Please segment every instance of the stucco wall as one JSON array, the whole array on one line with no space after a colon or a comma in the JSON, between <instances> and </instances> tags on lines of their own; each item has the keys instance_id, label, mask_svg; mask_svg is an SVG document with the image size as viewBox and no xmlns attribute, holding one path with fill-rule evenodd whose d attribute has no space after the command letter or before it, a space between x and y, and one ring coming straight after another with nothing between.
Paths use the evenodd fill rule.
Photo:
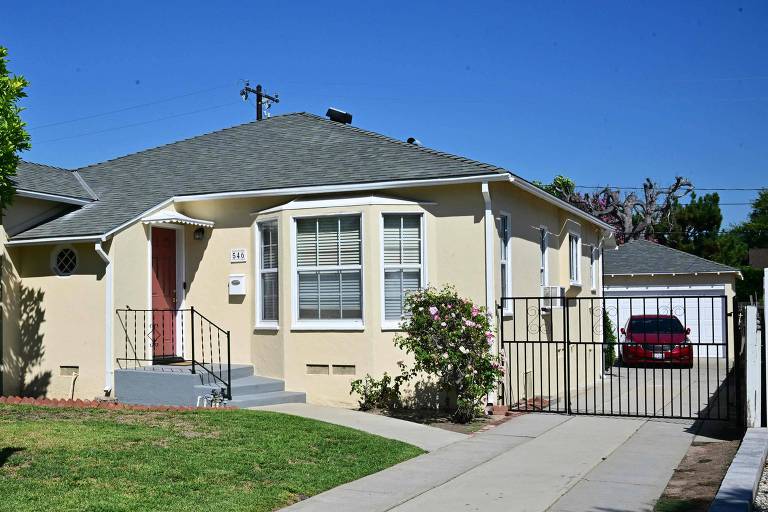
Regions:
<instances>
[{"instance_id":1,"label":"stucco wall","mask_svg":"<svg viewBox=\"0 0 768 512\"><path fill-rule=\"evenodd\" d=\"M11 381L4 390L5 394L18 393L31 396L70 397L72 385L71 367L76 367L79 374L74 387L74 398L93 398L101 395L104 384L104 265L95 252L92 244L72 244L79 258L75 274L65 277L57 276L51 267L51 258L56 246L48 245L21 247L8 250L9 264L17 270L17 281L4 291L3 304L17 314L3 320L12 324L4 328L11 348L4 355L4 365L9 371Z\"/></svg>"},{"instance_id":2,"label":"stucco wall","mask_svg":"<svg viewBox=\"0 0 768 512\"><path fill-rule=\"evenodd\" d=\"M311 402L344 405L355 403L349 392L350 381L369 373L377 377L384 372L397 373L397 361L406 358L393 344L394 331L382 325L381 213L386 212L421 212L425 221L427 283L437 286L453 283L460 294L480 304L485 304L485 244L484 205L480 184L382 190L379 195L406 199L419 203L404 205L368 204L357 206L284 210L262 215L259 211L291 201L292 197L215 200L178 203L167 208L195 218L214 221L215 228L206 228L203 240L194 240L194 226L185 226L177 233L184 238L184 279L186 286L178 307L193 307L231 333L233 362L254 364L257 374L285 379L287 389L306 391ZM362 214L364 327L353 331L301 330L292 325L292 302L293 290L291 228L293 217L345 212ZM104 366L103 339L104 317L103 267L90 244L77 249L85 258L76 277L60 278L52 275L48 266L50 247L18 248L16 261L30 262L20 270L21 283L44 290L46 314L46 365L81 364L81 384L86 396L94 396L103 388ZM538 226L546 225L549 231L549 284L566 286L569 294L592 295L589 284L589 247L599 241L598 229L581 221L583 287L572 287L568 281L567 229L575 220L558 208L507 183L491 183L494 218L502 211L511 214L511 255L512 295L540 295ZM114 308L150 308L149 256L150 229L160 229L137 223L118 233L106 247L114 264ZM278 330L256 327L255 288L257 257L255 223L270 217L279 220L280 321ZM246 275L247 295L233 298L228 295L227 281L230 273ZM499 235L493 230L494 299L500 294ZM115 358L124 352L124 333L119 321L114 317ZM247 263L230 263L230 249L243 248L248 251ZM329 375L308 374L307 365L329 365ZM333 366L355 366L355 374L334 374ZM52 388L60 395L65 381L60 379ZM65 363L66 356L76 361ZM73 337L83 341L72 344Z\"/></svg>"}]
</instances>

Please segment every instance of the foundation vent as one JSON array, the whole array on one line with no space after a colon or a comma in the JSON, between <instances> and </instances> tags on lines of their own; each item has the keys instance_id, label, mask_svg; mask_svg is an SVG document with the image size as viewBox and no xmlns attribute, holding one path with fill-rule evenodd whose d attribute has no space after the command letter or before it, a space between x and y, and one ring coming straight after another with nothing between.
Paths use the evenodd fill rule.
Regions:
<instances>
[{"instance_id":1,"label":"foundation vent","mask_svg":"<svg viewBox=\"0 0 768 512\"><path fill-rule=\"evenodd\" d=\"M334 375L356 375L356 365L333 365L332 369Z\"/></svg>"},{"instance_id":2,"label":"foundation vent","mask_svg":"<svg viewBox=\"0 0 768 512\"><path fill-rule=\"evenodd\" d=\"M310 375L329 375L329 366L326 364L306 364L306 373Z\"/></svg>"}]
</instances>

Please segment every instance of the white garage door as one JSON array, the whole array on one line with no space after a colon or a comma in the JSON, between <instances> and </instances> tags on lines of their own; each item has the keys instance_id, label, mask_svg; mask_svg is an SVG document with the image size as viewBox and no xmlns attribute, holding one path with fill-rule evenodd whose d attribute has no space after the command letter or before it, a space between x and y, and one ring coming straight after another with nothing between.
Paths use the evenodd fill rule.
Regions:
<instances>
[{"instance_id":1,"label":"white garage door","mask_svg":"<svg viewBox=\"0 0 768 512\"><path fill-rule=\"evenodd\" d=\"M727 307L724 289L715 287L703 289L680 288L672 289L666 288L662 289L646 287L639 288L623 287L605 287L605 298L615 298L606 302L606 310L617 327L625 327L631 315L673 314L691 331L689 337L692 343L711 344L725 344L727 323L726 319ZM724 345L708 347L699 345L696 356L701 357L725 357Z\"/></svg>"}]
</instances>

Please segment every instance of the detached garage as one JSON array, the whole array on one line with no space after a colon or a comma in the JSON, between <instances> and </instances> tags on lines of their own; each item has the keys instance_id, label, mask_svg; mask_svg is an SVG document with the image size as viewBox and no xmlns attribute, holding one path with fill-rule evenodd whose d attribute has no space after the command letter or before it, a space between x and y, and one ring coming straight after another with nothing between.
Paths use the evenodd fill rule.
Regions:
<instances>
[{"instance_id":1,"label":"detached garage","mask_svg":"<svg viewBox=\"0 0 768 512\"><path fill-rule=\"evenodd\" d=\"M735 293L735 280L742 277L737 269L652 242L644 240L634 240L604 253L604 295L611 305L606 308L618 328L624 327L630 315L675 315L690 331L690 338L693 343L706 343L721 344L728 340L732 343L732 323L729 318ZM699 347L697 357L725 357L723 346L718 347Z\"/></svg>"}]
</instances>

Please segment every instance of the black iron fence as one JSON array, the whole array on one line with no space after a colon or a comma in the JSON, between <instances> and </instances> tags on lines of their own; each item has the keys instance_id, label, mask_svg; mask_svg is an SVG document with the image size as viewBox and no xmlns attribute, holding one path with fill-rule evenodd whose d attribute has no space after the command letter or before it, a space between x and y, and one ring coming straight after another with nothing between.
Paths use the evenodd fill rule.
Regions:
<instances>
[{"instance_id":1,"label":"black iron fence","mask_svg":"<svg viewBox=\"0 0 768 512\"><path fill-rule=\"evenodd\" d=\"M513 410L558 412L572 414L608 415L697 419L728 419L736 402L738 380L731 377L738 369L739 361L734 358L733 319L726 296L613 296L609 297L503 297L499 306L500 336L507 369L502 393L506 404Z\"/></svg>"},{"instance_id":2,"label":"black iron fence","mask_svg":"<svg viewBox=\"0 0 768 512\"><path fill-rule=\"evenodd\" d=\"M187 309L117 309L116 314L123 330L124 336L122 347L115 347L123 352L116 359L120 368L134 368L163 365L176 365L180 367L188 367L192 374L200 373L205 383L219 385L225 390L227 399L231 399L231 376L230 361L231 345L230 332L223 329L192 307Z\"/></svg>"}]
</instances>

